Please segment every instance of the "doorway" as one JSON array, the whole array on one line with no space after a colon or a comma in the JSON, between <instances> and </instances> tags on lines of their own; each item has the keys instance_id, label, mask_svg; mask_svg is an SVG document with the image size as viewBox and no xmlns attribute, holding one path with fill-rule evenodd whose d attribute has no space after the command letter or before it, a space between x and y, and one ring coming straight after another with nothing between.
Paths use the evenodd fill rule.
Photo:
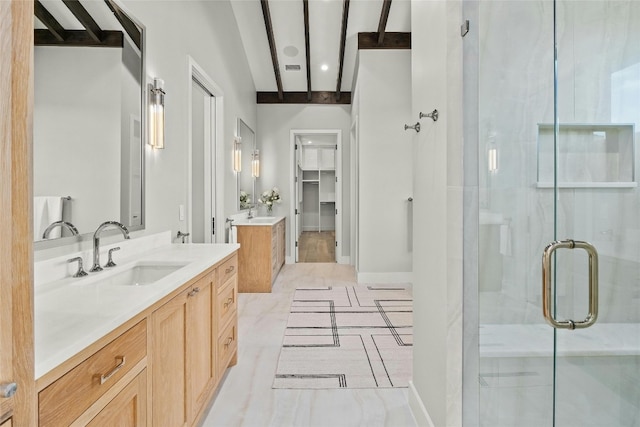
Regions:
<instances>
[{"instance_id":1,"label":"doorway","mask_svg":"<svg viewBox=\"0 0 640 427\"><path fill-rule=\"evenodd\" d=\"M337 262L340 258L341 224L342 220L341 211L341 130L298 130L291 133L293 157L294 178L292 192L295 196L292 216L294 220L292 236L296 262Z\"/></svg>"},{"instance_id":2,"label":"doorway","mask_svg":"<svg viewBox=\"0 0 640 427\"><path fill-rule=\"evenodd\" d=\"M218 158L217 152L220 148L216 142L221 138L222 132L221 126L222 102L222 93L215 84L190 57L189 108L189 147L188 160L189 180L187 193L188 197L188 229L192 243L212 243L216 242L216 213L220 205L217 200L217 195L222 193L216 185L221 181L215 178L218 170L216 166ZM181 220L184 213L180 211Z\"/></svg>"}]
</instances>

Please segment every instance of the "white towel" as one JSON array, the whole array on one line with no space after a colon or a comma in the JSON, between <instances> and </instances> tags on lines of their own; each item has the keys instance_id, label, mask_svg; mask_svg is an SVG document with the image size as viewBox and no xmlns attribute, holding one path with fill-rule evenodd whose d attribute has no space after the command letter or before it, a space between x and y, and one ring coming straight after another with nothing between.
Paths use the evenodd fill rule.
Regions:
<instances>
[{"instance_id":1,"label":"white towel","mask_svg":"<svg viewBox=\"0 0 640 427\"><path fill-rule=\"evenodd\" d=\"M232 225L229 230L229 243L237 243L237 227Z\"/></svg>"},{"instance_id":2,"label":"white towel","mask_svg":"<svg viewBox=\"0 0 640 427\"><path fill-rule=\"evenodd\" d=\"M505 256L511 256L512 251L511 238L511 231L510 226L506 224L502 224L500 227L500 253Z\"/></svg>"},{"instance_id":3,"label":"white towel","mask_svg":"<svg viewBox=\"0 0 640 427\"><path fill-rule=\"evenodd\" d=\"M46 228L49 224L48 222L47 201L47 197L34 197L33 220L33 224L34 240L37 241L42 240L42 236Z\"/></svg>"},{"instance_id":4,"label":"white towel","mask_svg":"<svg viewBox=\"0 0 640 427\"><path fill-rule=\"evenodd\" d=\"M63 200L61 196L50 196L46 197L47 211L47 223L45 227L57 221L62 221L62 212ZM61 227L57 227L49 233L49 239L52 239L61 237Z\"/></svg>"}]
</instances>

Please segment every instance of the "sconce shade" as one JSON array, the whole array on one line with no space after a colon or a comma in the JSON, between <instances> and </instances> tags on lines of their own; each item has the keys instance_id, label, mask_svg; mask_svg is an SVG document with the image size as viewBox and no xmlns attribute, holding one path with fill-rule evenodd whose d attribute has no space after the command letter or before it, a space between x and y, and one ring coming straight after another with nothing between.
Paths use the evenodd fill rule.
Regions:
<instances>
[{"instance_id":1,"label":"sconce shade","mask_svg":"<svg viewBox=\"0 0 640 427\"><path fill-rule=\"evenodd\" d=\"M163 89L164 81L158 78L154 78L153 85L151 89L150 100L149 131L149 143L153 148L162 149L164 148L164 99L165 93Z\"/></svg>"},{"instance_id":2,"label":"sconce shade","mask_svg":"<svg viewBox=\"0 0 640 427\"><path fill-rule=\"evenodd\" d=\"M256 178L260 176L260 163L259 150L257 149L253 151L252 164L252 175L255 179Z\"/></svg>"},{"instance_id":3,"label":"sconce shade","mask_svg":"<svg viewBox=\"0 0 640 427\"><path fill-rule=\"evenodd\" d=\"M490 148L488 151L488 169L490 173L497 173L498 169L498 152L497 148Z\"/></svg>"},{"instance_id":4,"label":"sconce shade","mask_svg":"<svg viewBox=\"0 0 640 427\"><path fill-rule=\"evenodd\" d=\"M241 139L240 137L236 137L234 138L233 149L233 168L234 172L241 172L242 167L241 154L242 156L241 149Z\"/></svg>"}]
</instances>

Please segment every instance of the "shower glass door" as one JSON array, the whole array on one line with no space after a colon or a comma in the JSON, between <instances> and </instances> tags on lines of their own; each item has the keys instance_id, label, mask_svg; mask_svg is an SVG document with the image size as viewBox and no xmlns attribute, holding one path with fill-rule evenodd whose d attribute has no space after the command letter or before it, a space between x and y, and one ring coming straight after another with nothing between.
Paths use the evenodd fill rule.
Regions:
<instances>
[{"instance_id":1,"label":"shower glass door","mask_svg":"<svg viewBox=\"0 0 640 427\"><path fill-rule=\"evenodd\" d=\"M640 426L640 205L636 143L640 137L640 1L634 0L503 0L474 0L465 2L465 19L471 20L471 31L464 38L465 82L465 115L476 120L469 140L478 141L478 205L478 363L464 366L473 383L465 392L465 424L491 427L592 426ZM567 239L590 242L598 251L599 311L597 322L587 329L561 330L551 327L543 317L541 257L550 242ZM589 267L587 251L579 249L557 249L552 258L552 312L556 319L582 321L589 313Z\"/></svg>"},{"instance_id":2,"label":"shower glass door","mask_svg":"<svg viewBox=\"0 0 640 427\"><path fill-rule=\"evenodd\" d=\"M593 326L577 330L555 329L555 426L640 426L640 192L637 185L637 144L640 130L640 2L635 0L591 1L555 0L556 24L557 70L556 117L554 131L556 142L555 158L556 238L589 241L598 250L598 318ZM561 319L583 320L589 311L589 270L586 251L574 249L557 251L555 267L555 316ZM539 127L539 135L546 133Z\"/></svg>"}]
</instances>

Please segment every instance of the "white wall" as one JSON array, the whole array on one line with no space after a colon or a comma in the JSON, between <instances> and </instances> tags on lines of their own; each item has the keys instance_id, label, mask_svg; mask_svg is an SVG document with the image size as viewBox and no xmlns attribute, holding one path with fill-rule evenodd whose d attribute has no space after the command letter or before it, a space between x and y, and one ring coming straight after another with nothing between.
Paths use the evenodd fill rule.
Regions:
<instances>
[{"instance_id":1,"label":"white wall","mask_svg":"<svg viewBox=\"0 0 640 427\"><path fill-rule=\"evenodd\" d=\"M70 220L83 234L95 230L100 223L109 219L120 219L120 130L121 82L123 75L121 61L122 49L112 48L59 47L35 47L34 102L34 171L34 196L72 196L71 204L72 214Z\"/></svg>"},{"instance_id":2,"label":"white wall","mask_svg":"<svg viewBox=\"0 0 640 427\"><path fill-rule=\"evenodd\" d=\"M275 186L279 188L283 202L274 208L274 215L287 216L287 235L293 232L291 219L289 215L291 205L294 201L294 195L290 194L290 183L294 179L291 175L290 154L291 147L290 138L290 129L311 129L315 130L330 129L342 129L342 135L342 210L342 237L342 242L338 242L342 249L342 257L349 256L350 244L350 233L349 156L350 105L284 105L262 104L257 107L258 115L258 125L256 133L257 143L261 156L261 175L257 182L257 193ZM287 238L287 256L291 256L291 249Z\"/></svg>"},{"instance_id":3,"label":"white wall","mask_svg":"<svg viewBox=\"0 0 640 427\"><path fill-rule=\"evenodd\" d=\"M239 116L252 128L256 128L256 112L255 89L229 0L211 1L166 1L156 2L124 0L124 6L146 26L147 78L159 77L165 80L166 139L164 150L153 150L147 146L146 161L146 234L170 229L174 236L178 230L186 231L187 221L179 221L178 208L180 204L187 206L188 158L188 91L191 84L187 55L191 56L224 92L224 132L222 157L216 163L222 170L223 182L217 182L218 188L223 189L222 205L216 219L218 239L222 239L221 232L225 217L237 210L235 176L232 169L231 156L232 141L236 130L236 120Z\"/></svg>"},{"instance_id":4,"label":"white wall","mask_svg":"<svg viewBox=\"0 0 640 427\"><path fill-rule=\"evenodd\" d=\"M414 153L414 359L410 403L419 425L462 426L462 363L463 195L464 187L462 143L462 39L460 35L462 13L460 1L430 1L412 0L412 117L416 118L420 111L431 111L436 107L440 113L440 120L421 119L422 131L413 137Z\"/></svg>"},{"instance_id":5,"label":"white wall","mask_svg":"<svg viewBox=\"0 0 640 427\"><path fill-rule=\"evenodd\" d=\"M359 243L358 281L396 282L411 281L412 263L411 223L412 205L407 199L413 196L411 138L415 131L404 131L404 123L415 123L416 115L411 115L411 50L360 50L358 60L357 79L359 130L358 178L359 182Z\"/></svg>"}]
</instances>

